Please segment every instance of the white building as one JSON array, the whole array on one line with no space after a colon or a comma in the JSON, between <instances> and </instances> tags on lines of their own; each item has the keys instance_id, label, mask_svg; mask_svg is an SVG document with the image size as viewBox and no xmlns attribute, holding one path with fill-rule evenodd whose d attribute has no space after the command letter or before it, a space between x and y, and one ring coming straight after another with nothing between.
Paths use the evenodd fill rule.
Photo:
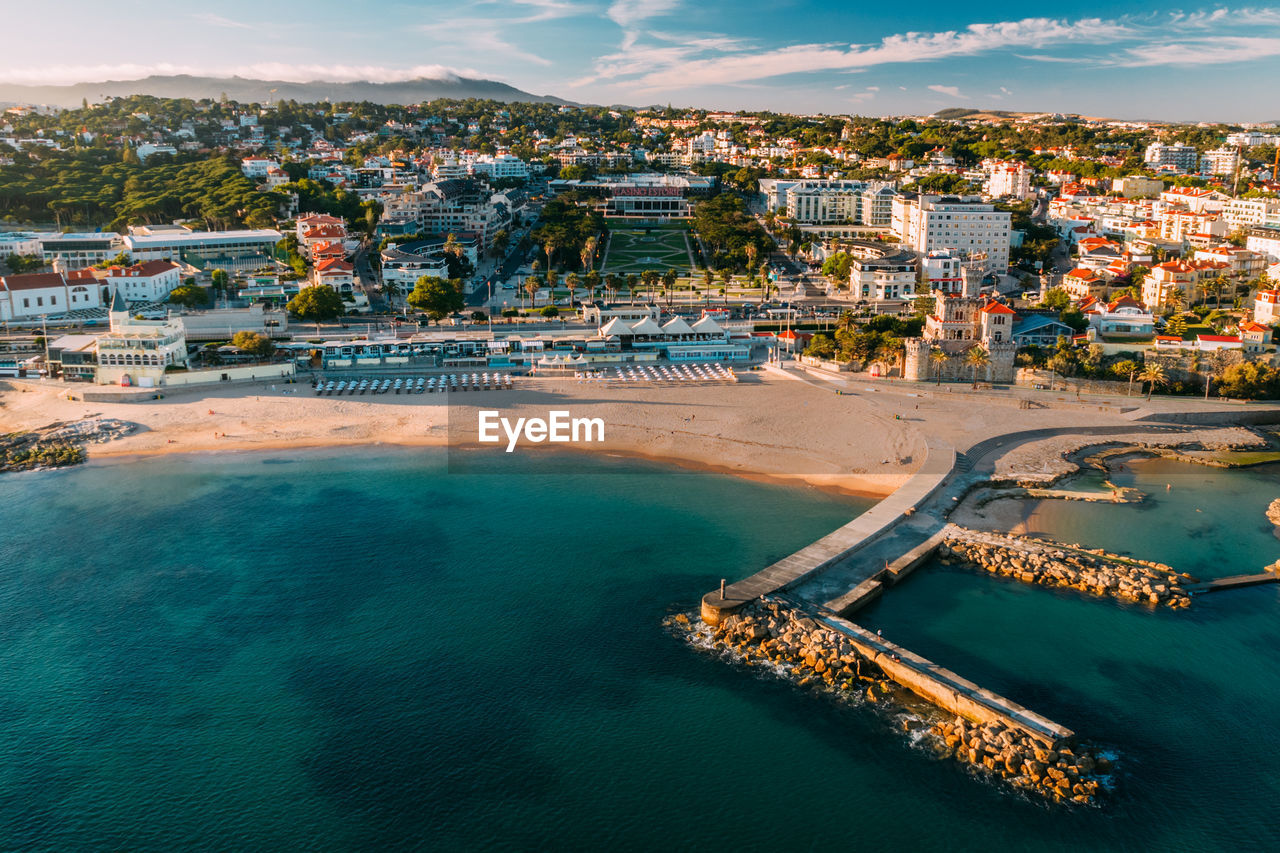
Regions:
<instances>
[{"instance_id":1,"label":"white building","mask_svg":"<svg viewBox=\"0 0 1280 853\"><path fill-rule=\"evenodd\" d=\"M1280 325L1280 290L1271 289L1259 291L1256 296L1253 309L1254 321L1260 324L1271 326Z\"/></svg>"},{"instance_id":2,"label":"white building","mask_svg":"<svg viewBox=\"0 0 1280 853\"><path fill-rule=\"evenodd\" d=\"M1008 267L1011 232L1011 215L976 197L939 196L904 193L894 198L891 227L901 241L922 255L940 250L955 249L973 256L985 255L985 269L1004 273Z\"/></svg>"},{"instance_id":3,"label":"white building","mask_svg":"<svg viewBox=\"0 0 1280 853\"><path fill-rule=\"evenodd\" d=\"M39 235L42 256L47 263L57 263L64 269L76 269L94 265L112 259L125 250L125 245L120 235L109 232L44 234Z\"/></svg>"},{"instance_id":4,"label":"white building","mask_svg":"<svg viewBox=\"0 0 1280 853\"><path fill-rule=\"evenodd\" d=\"M1234 229L1241 229L1256 226L1280 225L1280 200L1267 198L1233 198L1224 202L1221 214L1222 218Z\"/></svg>"},{"instance_id":5,"label":"white building","mask_svg":"<svg viewBox=\"0 0 1280 853\"><path fill-rule=\"evenodd\" d=\"M156 321L139 320L132 318L121 293L117 291L112 301L110 313L111 331L99 337L97 347L97 382L101 384L115 384L151 387L162 385L166 368L186 366L187 361L185 329L181 320L173 318Z\"/></svg>"},{"instance_id":6,"label":"white building","mask_svg":"<svg viewBox=\"0 0 1280 853\"><path fill-rule=\"evenodd\" d=\"M1222 147L1205 152L1200 161L1202 174L1209 175L1231 176L1235 174L1240 164L1239 150L1231 147Z\"/></svg>"},{"instance_id":7,"label":"white building","mask_svg":"<svg viewBox=\"0 0 1280 853\"><path fill-rule=\"evenodd\" d=\"M0 232L0 257L5 257L13 255L43 257L40 239L39 235L27 232Z\"/></svg>"},{"instance_id":8,"label":"white building","mask_svg":"<svg viewBox=\"0 0 1280 853\"><path fill-rule=\"evenodd\" d=\"M100 308L102 304L100 291L96 281L88 280L67 281L60 272L22 274L0 277L0 321L16 321L38 319L43 317L61 315L73 310Z\"/></svg>"},{"instance_id":9,"label":"white building","mask_svg":"<svg viewBox=\"0 0 1280 853\"><path fill-rule=\"evenodd\" d=\"M983 190L990 197L1011 197L1022 200L1028 197L1031 191L1031 170L1023 163L1011 162L993 163L991 173Z\"/></svg>"},{"instance_id":10,"label":"white building","mask_svg":"<svg viewBox=\"0 0 1280 853\"><path fill-rule=\"evenodd\" d=\"M1166 167L1174 168L1183 172L1195 172L1198 165L1198 153L1195 147L1181 143L1167 144L1160 142L1153 142L1147 147L1144 157L1144 162L1153 168Z\"/></svg>"},{"instance_id":11,"label":"white building","mask_svg":"<svg viewBox=\"0 0 1280 853\"><path fill-rule=\"evenodd\" d=\"M530 176L529 166L524 160L509 154L500 154L495 156L487 155L480 155L470 160L466 167L469 174L482 176L490 180L505 180L509 179L524 180Z\"/></svg>"},{"instance_id":12,"label":"white building","mask_svg":"<svg viewBox=\"0 0 1280 853\"><path fill-rule=\"evenodd\" d=\"M207 232L197 232L183 226L130 226L129 233L123 237L124 250L136 261L159 260L218 260L252 258L265 258L271 256L282 235L273 229L253 229Z\"/></svg>"},{"instance_id":13,"label":"white building","mask_svg":"<svg viewBox=\"0 0 1280 853\"><path fill-rule=\"evenodd\" d=\"M917 280L918 261L914 253L906 251L886 252L874 256L856 257L852 260L850 275L850 292L855 298L879 300L908 299L914 297Z\"/></svg>"},{"instance_id":14,"label":"white building","mask_svg":"<svg viewBox=\"0 0 1280 853\"><path fill-rule=\"evenodd\" d=\"M126 302L146 302L163 300L176 288L181 284L181 266L170 261L154 260L139 263L129 267L112 267L103 281L112 297L119 291Z\"/></svg>"},{"instance_id":15,"label":"white building","mask_svg":"<svg viewBox=\"0 0 1280 853\"><path fill-rule=\"evenodd\" d=\"M953 250L941 250L928 253L921 258L921 275L926 293L937 291L948 293L960 293L963 289L963 278L962 273L966 260L962 254Z\"/></svg>"},{"instance_id":16,"label":"white building","mask_svg":"<svg viewBox=\"0 0 1280 853\"><path fill-rule=\"evenodd\" d=\"M242 173L248 178L260 180L266 178L271 169L278 167L278 163L272 159L268 158L257 158L251 157L242 159L241 168Z\"/></svg>"},{"instance_id":17,"label":"white building","mask_svg":"<svg viewBox=\"0 0 1280 853\"><path fill-rule=\"evenodd\" d=\"M1250 231L1246 237L1246 249L1265 256L1272 262L1280 261L1280 229L1261 228Z\"/></svg>"}]
</instances>

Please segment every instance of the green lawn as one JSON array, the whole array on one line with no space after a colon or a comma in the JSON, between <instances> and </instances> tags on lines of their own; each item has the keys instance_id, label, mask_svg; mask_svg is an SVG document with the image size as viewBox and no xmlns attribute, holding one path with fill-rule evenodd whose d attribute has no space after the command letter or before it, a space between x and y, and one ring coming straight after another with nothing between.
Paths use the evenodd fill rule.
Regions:
<instances>
[{"instance_id":1,"label":"green lawn","mask_svg":"<svg viewBox=\"0 0 1280 853\"><path fill-rule=\"evenodd\" d=\"M624 229L619 228L611 231L608 249L600 270L602 274L614 273L619 275L638 274L650 269L661 273L673 267L682 276L690 276L689 249L685 228Z\"/></svg>"}]
</instances>

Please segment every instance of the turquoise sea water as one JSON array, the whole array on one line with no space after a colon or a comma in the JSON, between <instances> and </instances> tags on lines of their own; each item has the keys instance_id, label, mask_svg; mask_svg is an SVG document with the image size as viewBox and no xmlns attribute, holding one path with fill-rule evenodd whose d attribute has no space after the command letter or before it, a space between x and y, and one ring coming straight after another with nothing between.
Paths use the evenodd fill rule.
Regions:
<instances>
[{"instance_id":1,"label":"turquoise sea water","mask_svg":"<svg viewBox=\"0 0 1280 853\"><path fill-rule=\"evenodd\" d=\"M868 502L619 460L575 461L574 473L446 474L443 456L420 450L274 456L174 457L0 478L0 849L92 850L687 849L805 850L850 844L862 849L1201 849L1280 845L1270 814L1277 792L1270 727L1280 708L1280 598L1271 586L1198 600L1190 612L1156 614L944 570L923 570L865 615L886 634L1121 752L1124 775L1112 805L1075 813L1021 800L925 756L872 710L842 707L692 650L659 627L667 613L690 609L721 577L741 577L845 522ZM1039 529L1076 524L1077 512L1106 511L1072 538L1116 548L1102 533L1189 555L1219 547L1170 504L1134 507L1073 504ZM1249 507L1213 517L1264 563L1280 557L1280 543ZM1203 472L1222 501L1280 486L1276 472Z\"/></svg>"}]
</instances>

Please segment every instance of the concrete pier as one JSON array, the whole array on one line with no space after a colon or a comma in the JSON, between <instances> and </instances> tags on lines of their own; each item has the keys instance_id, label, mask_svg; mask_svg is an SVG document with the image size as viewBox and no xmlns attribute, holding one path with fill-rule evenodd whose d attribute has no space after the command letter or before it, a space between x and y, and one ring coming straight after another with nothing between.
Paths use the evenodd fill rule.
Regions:
<instances>
[{"instance_id":1,"label":"concrete pier","mask_svg":"<svg viewBox=\"0 0 1280 853\"><path fill-rule=\"evenodd\" d=\"M1270 583L1280 583L1280 575L1273 572L1264 572L1256 574L1231 576L1187 586L1187 590L1193 595L1202 594L1230 589Z\"/></svg>"},{"instance_id":2,"label":"concrete pier","mask_svg":"<svg viewBox=\"0 0 1280 853\"><path fill-rule=\"evenodd\" d=\"M935 495L954 469L956 456L954 449L943 442L928 441L926 461L913 477L895 492L858 517L821 539L749 577L727 586L723 593L717 589L702 598L701 613L702 620L714 626L725 616L749 602L794 586L821 573L888 532Z\"/></svg>"},{"instance_id":3,"label":"concrete pier","mask_svg":"<svg viewBox=\"0 0 1280 853\"><path fill-rule=\"evenodd\" d=\"M795 609L805 613L817 623L845 635L861 654L871 660L890 678L938 707L978 724L998 721L1056 748L1074 741L1074 732L1008 699L983 688L926 659L818 606L792 598L777 596L778 600Z\"/></svg>"}]
</instances>

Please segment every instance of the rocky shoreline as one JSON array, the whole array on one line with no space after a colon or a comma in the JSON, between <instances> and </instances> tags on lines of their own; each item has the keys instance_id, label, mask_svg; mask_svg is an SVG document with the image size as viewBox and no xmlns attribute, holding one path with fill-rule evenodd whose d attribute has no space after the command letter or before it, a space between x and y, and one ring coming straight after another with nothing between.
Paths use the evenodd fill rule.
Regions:
<instances>
[{"instance_id":1,"label":"rocky shoreline","mask_svg":"<svg viewBox=\"0 0 1280 853\"><path fill-rule=\"evenodd\" d=\"M1068 588L1094 595L1179 609L1190 606L1190 596L1184 586L1197 581L1193 577L1160 563L1110 554L1100 549L1084 549L1077 545L1066 546L1040 540L972 530L951 524L937 553L943 564L965 563L996 575L1045 586Z\"/></svg>"},{"instance_id":2,"label":"rocky shoreline","mask_svg":"<svg viewBox=\"0 0 1280 853\"><path fill-rule=\"evenodd\" d=\"M725 618L719 626L707 628L709 647L747 664L770 664L779 675L801 687L816 688L834 695L856 696L881 706L927 707L927 715L936 719L944 713L893 681L874 661L860 653L850 638L780 601L760 600ZM959 717L918 725L934 758L958 761L977 773L1057 801L1085 805L1093 803L1103 788L1101 776L1111 768L1089 750L1074 750L1063 744L1053 744L995 720L978 724ZM680 613L672 620L684 629L694 630L688 617ZM915 727L909 720L903 728Z\"/></svg>"},{"instance_id":3,"label":"rocky shoreline","mask_svg":"<svg viewBox=\"0 0 1280 853\"><path fill-rule=\"evenodd\" d=\"M54 423L35 430L0 435L0 472L19 471L72 466L84 462L87 457L84 446L89 443L103 443L133 433L136 428L136 424L109 418L87 418L79 421Z\"/></svg>"},{"instance_id":4,"label":"rocky shoreline","mask_svg":"<svg viewBox=\"0 0 1280 853\"><path fill-rule=\"evenodd\" d=\"M1268 507L1266 511L1267 519L1277 526L1280 526L1280 498L1276 498Z\"/></svg>"},{"instance_id":5,"label":"rocky shoreline","mask_svg":"<svg viewBox=\"0 0 1280 853\"><path fill-rule=\"evenodd\" d=\"M1184 451L1224 452L1261 449L1271 446L1271 441L1242 426L1198 429L1162 436L1139 432L1127 435L1110 436L1105 439L1083 435L1062 436L1030 442L1014 448L997 461L992 479L993 484L1017 485L1025 488L1045 488L1079 472L1085 464L1106 470L1105 460L1110 456L1147 453L1202 464L1209 464L1204 459L1185 455Z\"/></svg>"}]
</instances>

